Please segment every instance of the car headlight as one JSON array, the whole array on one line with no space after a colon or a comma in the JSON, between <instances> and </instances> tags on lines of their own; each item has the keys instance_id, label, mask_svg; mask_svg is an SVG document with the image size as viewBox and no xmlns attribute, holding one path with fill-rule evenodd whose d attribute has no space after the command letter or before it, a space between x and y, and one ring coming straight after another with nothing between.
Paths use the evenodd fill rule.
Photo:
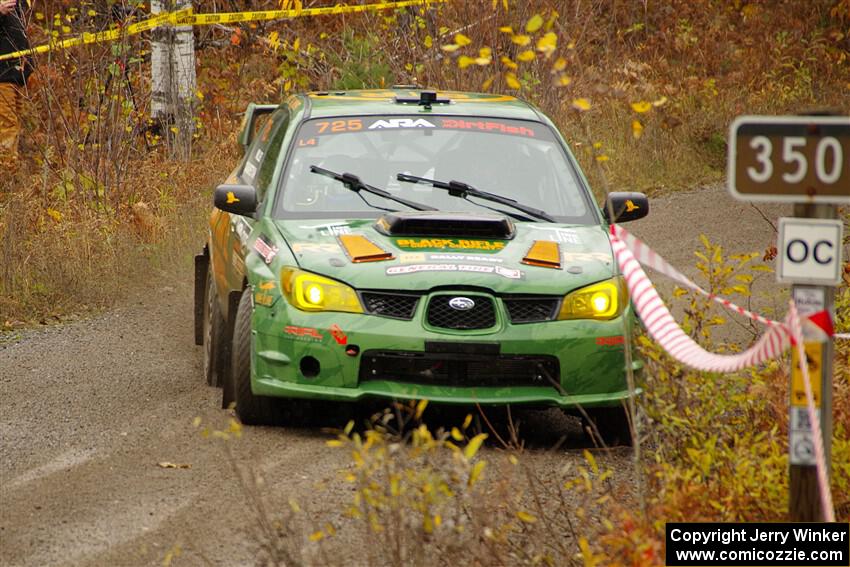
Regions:
<instances>
[{"instance_id":1,"label":"car headlight","mask_svg":"<svg viewBox=\"0 0 850 567\"><path fill-rule=\"evenodd\" d=\"M340 282L312 273L289 267L281 269L281 290L291 305L301 310L308 311L332 311L358 313L363 313L363 309L354 289Z\"/></svg>"},{"instance_id":2,"label":"car headlight","mask_svg":"<svg viewBox=\"0 0 850 567\"><path fill-rule=\"evenodd\" d=\"M629 301L624 279L620 276L573 291L565 296L557 320L591 319L602 320L610 320L620 315Z\"/></svg>"}]
</instances>

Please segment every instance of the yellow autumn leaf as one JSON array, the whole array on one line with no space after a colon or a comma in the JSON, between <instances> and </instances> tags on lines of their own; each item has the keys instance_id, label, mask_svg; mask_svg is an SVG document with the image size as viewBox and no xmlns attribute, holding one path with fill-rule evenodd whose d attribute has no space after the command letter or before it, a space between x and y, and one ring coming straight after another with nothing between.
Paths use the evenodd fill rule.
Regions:
<instances>
[{"instance_id":1,"label":"yellow autumn leaf","mask_svg":"<svg viewBox=\"0 0 850 567\"><path fill-rule=\"evenodd\" d=\"M300 38L296 38L292 46L292 50L294 51L298 51L300 47Z\"/></svg>"},{"instance_id":2,"label":"yellow autumn leaf","mask_svg":"<svg viewBox=\"0 0 850 567\"><path fill-rule=\"evenodd\" d=\"M637 120L633 120L631 124L632 134L635 139L639 139L642 135L644 129L642 124Z\"/></svg>"},{"instance_id":3,"label":"yellow autumn leaf","mask_svg":"<svg viewBox=\"0 0 850 567\"><path fill-rule=\"evenodd\" d=\"M520 89L521 85L516 76L513 72L509 72L505 74L505 79L508 86L513 89Z\"/></svg>"},{"instance_id":4,"label":"yellow autumn leaf","mask_svg":"<svg viewBox=\"0 0 850 567\"><path fill-rule=\"evenodd\" d=\"M513 34L513 28L510 26L503 26L498 29L499 32Z\"/></svg>"},{"instance_id":5,"label":"yellow autumn leaf","mask_svg":"<svg viewBox=\"0 0 850 567\"><path fill-rule=\"evenodd\" d=\"M528 20L525 27L525 31L528 33L533 33L539 30L543 26L544 22L543 17L539 14L535 14Z\"/></svg>"},{"instance_id":6,"label":"yellow autumn leaf","mask_svg":"<svg viewBox=\"0 0 850 567\"><path fill-rule=\"evenodd\" d=\"M324 532L322 531L316 531L309 536L309 541L314 542L321 540L324 536Z\"/></svg>"},{"instance_id":7,"label":"yellow autumn leaf","mask_svg":"<svg viewBox=\"0 0 850 567\"><path fill-rule=\"evenodd\" d=\"M513 43L520 46L524 46L529 45L531 41L531 37L527 35L513 35L511 39Z\"/></svg>"},{"instance_id":8,"label":"yellow autumn leaf","mask_svg":"<svg viewBox=\"0 0 850 567\"><path fill-rule=\"evenodd\" d=\"M457 33L454 38L455 45L463 46L468 45L472 43L472 40L468 37L461 33Z\"/></svg>"},{"instance_id":9,"label":"yellow autumn leaf","mask_svg":"<svg viewBox=\"0 0 850 567\"><path fill-rule=\"evenodd\" d=\"M518 519L525 523L534 523L538 520L535 516L525 511L517 511L516 515Z\"/></svg>"},{"instance_id":10,"label":"yellow autumn leaf","mask_svg":"<svg viewBox=\"0 0 850 567\"><path fill-rule=\"evenodd\" d=\"M596 161L601 163L609 161L610 158L607 155L603 154L602 155L596 156Z\"/></svg>"},{"instance_id":11,"label":"yellow autumn leaf","mask_svg":"<svg viewBox=\"0 0 850 567\"><path fill-rule=\"evenodd\" d=\"M515 455L511 454L513 455L509 455L508 459L511 464L515 466L519 464L519 460L518 459Z\"/></svg>"},{"instance_id":12,"label":"yellow autumn leaf","mask_svg":"<svg viewBox=\"0 0 850 567\"><path fill-rule=\"evenodd\" d=\"M473 486L478 480L482 472L486 465L486 461L480 460L473 467L470 473L468 481L468 486Z\"/></svg>"},{"instance_id":13,"label":"yellow autumn leaf","mask_svg":"<svg viewBox=\"0 0 850 567\"><path fill-rule=\"evenodd\" d=\"M431 36L427 35L424 40L424 44L426 48L431 48L433 44L433 40Z\"/></svg>"},{"instance_id":14,"label":"yellow autumn leaf","mask_svg":"<svg viewBox=\"0 0 850 567\"><path fill-rule=\"evenodd\" d=\"M638 113L644 113L649 111L652 107L652 103L645 101L638 101L640 102L631 103L632 110Z\"/></svg>"},{"instance_id":15,"label":"yellow autumn leaf","mask_svg":"<svg viewBox=\"0 0 850 567\"><path fill-rule=\"evenodd\" d=\"M554 73L562 71L566 68L567 60L563 57L559 57L555 62L552 67L552 72Z\"/></svg>"},{"instance_id":16,"label":"yellow autumn leaf","mask_svg":"<svg viewBox=\"0 0 850 567\"><path fill-rule=\"evenodd\" d=\"M494 81L498 76L499 75L493 75L485 80L482 84L481 89L485 91L489 89Z\"/></svg>"},{"instance_id":17,"label":"yellow autumn leaf","mask_svg":"<svg viewBox=\"0 0 850 567\"><path fill-rule=\"evenodd\" d=\"M334 448L340 447L344 446L341 440L329 440L327 441L326 442L326 446Z\"/></svg>"},{"instance_id":18,"label":"yellow autumn leaf","mask_svg":"<svg viewBox=\"0 0 850 567\"><path fill-rule=\"evenodd\" d=\"M515 70L518 68L517 64L514 62L508 57L504 55L500 57L500 61L502 64L510 69Z\"/></svg>"},{"instance_id":19,"label":"yellow autumn leaf","mask_svg":"<svg viewBox=\"0 0 850 567\"><path fill-rule=\"evenodd\" d=\"M652 106L657 107L664 105L667 101L668 100L666 96L661 96L660 98L652 102Z\"/></svg>"},{"instance_id":20,"label":"yellow autumn leaf","mask_svg":"<svg viewBox=\"0 0 850 567\"><path fill-rule=\"evenodd\" d=\"M572 79L568 76L566 75L562 75L558 78L557 85L561 87L565 87L572 83Z\"/></svg>"},{"instance_id":21,"label":"yellow autumn leaf","mask_svg":"<svg viewBox=\"0 0 850 567\"><path fill-rule=\"evenodd\" d=\"M594 474L598 474L598 466L594 456L591 452L586 449L583 452L583 456L590 466Z\"/></svg>"},{"instance_id":22,"label":"yellow autumn leaf","mask_svg":"<svg viewBox=\"0 0 850 567\"><path fill-rule=\"evenodd\" d=\"M491 58L492 54L492 49L488 47L482 47L479 51L479 57L482 58Z\"/></svg>"},{"instance_id":23,"label":"yellow autumn leaf","mask_svg":"<svg viewBox=\"0 0 850 567\"><path fill-rule=\"evenodd\" d=\"M441 46L441 50L451 53L459 49L460 47L459 45L455 44L449 44Z\"/></svg>"},{"instance_id":24,"label":"yellow autumn leaf","mask_svg":"<svg viewBox=\"0 0 850 567\"><path fill-rule=\"evenodd\" d=\"M474 61L476 65L483 66L489 65L492 61L492 58L479 57L474 60Z\"/></svg>"},{"instance_id":25,"label":"yellow autumn leaf","mask_svg":"<svg viewBox=\"0 0 850 567\"><path fill-rule=\"evenodd\" d=\"M471 439L467 445L464 450L464 456L468 459L472 459L478 451L483 441L489 436L485 433L480 433Z\"/></svg>"},{"instance_id":26,"label":"yellow autumn leaf","mask_svg":"<svg viewBox=\"0 0 850 567\"><path fill-rule=\"evenodd\" d=\"M473 58L465 55L463 55L458 58L457 62L460 69L464 69L476 61Z\"/></svg>"},{"instance_id":27,"label":"yellow autumn leaf","mask_svg":"<svg viewBox=\"0 0 850 567\"><path fill-rule=\"evenodd\" d=\"M553 32L548 32L542 37L538 40L537 45L537 51L550 55L556 49L557 45L557 35Z\"/></svg>"},{"instance_id":28,"label":"yellow autumn leaf","mask_svg":"<svg viewBox=\"0 0 850 567\"><path fill-rule=\"evenodd\" d=\"M517 55L517 60L523 62L527 62L531 61L535 59L535 54L533 50L525 50Z\"/></svg>"},{"instance_id":29,"label":"yellow autumn leaf","mask_svg":"<svg viewBox=\"0 0 850 567\"><path fill-rule=\"evenodd\" d=\"M416 406L415 415L415 419L420 419L422 415L427 407L428 403L428 399L423 399L418 402Z\"/></svg>"},{"instance_id":30,"label":"yellow autumn leaf","mask_svg":"<svg viewBox=\"0 0 850 567\"><path fill-rule=\"evenodd\" d=\"M589 100L585 98L579 98L572 101L572 107L577 110L582 111L586 111L590 110L591 106Z\"/></svg>"},{"instance_id":31,"label":"yellow autumn leaf","mask_svg":"<svg viewBox=\"0 0 850 567\"><path fill-rule=\"evenodd\" d=\"M464 429L468 428L472 421L473 417L471 414L467 414L462 425L462 429Z\"/></svg>"},{"instance_id":32,"label":"yellow autumn leaf","mask_svg":"<svg viewBox=\"0 0 850 567\"><path fill-rule=\"evenodd\" d=\"M455 427L454 426L451 430L451 437L457 441L461 441L463 440L463 436L461 432Z\"/></svg>"},{"instance_id":33,"label":"yellow autumn leaf","mask_svg":"<svg viewBox=\"0 0 850 567\"><path fill-rule=\"evenodd\" d=\"M54 221L58 223L61 222L62 218L62 214L58 211L54 209L50 208L47 208L47 213Z\"/></svg>"}]
</instances>

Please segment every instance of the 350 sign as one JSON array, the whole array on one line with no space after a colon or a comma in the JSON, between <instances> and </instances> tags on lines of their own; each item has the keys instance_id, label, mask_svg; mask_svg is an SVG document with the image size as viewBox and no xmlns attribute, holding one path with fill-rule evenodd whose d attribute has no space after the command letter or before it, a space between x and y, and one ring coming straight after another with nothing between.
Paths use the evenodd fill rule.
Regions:
<instances>
[{"instance_id":1,"label":"350 sign","mask_svg":"<svg viewBox=\"0 0 850 567\"><path fill-rule=\"evenodd\" d=\"M756 200L841 203L850 201L850 117L822 117L808 116L770 117L744 116L736 119L730 129L729 158L729 187L733 195L744 200Z\"/></svg>"}]
</instances>

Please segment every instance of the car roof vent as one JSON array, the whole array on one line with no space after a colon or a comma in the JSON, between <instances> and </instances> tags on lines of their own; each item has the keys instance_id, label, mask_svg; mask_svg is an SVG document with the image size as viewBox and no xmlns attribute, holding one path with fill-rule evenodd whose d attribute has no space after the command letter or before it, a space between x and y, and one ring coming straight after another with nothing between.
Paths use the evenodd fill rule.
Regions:
<instances>
[{"instance_id":1,"label":"car roof vent","mask_svg":"<svg viewBox=\"0 0 850 567\"><path fill-rule=\"evenodd\" d=\"M473 213L429 212L420 212L415 212L388 213L379 218L375 226L378 231L389 236L412 236L458 238L509 239L514 238L515 230L513 222L504 216Z\"/></svg>"},{"instance_id":2,"label":"car roof vent","mask_svg":"<svg viewBox=\"0 0 850 567\"><path fill-rule=\"evenodd\" d=\"M445 97L439 98L436 91L423 90L419 93L419 97L414 97L396 96L395 101L402 104L416 104L422 106L427 110L431 109L432 104L450 104L450 99Z\"/></svg>"}]
</instances>

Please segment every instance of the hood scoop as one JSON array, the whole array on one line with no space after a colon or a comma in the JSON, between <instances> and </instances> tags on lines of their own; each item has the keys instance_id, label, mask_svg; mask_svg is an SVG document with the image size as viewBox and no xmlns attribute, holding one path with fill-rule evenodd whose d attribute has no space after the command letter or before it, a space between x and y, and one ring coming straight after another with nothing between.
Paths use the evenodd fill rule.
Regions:
<instances>
[{"instance_id":1,"label":"hood scoop","mask_svg":"<svg viewBox=\"0 0 850 567\"><path fill-rule=\"evenodd\" d=\"M380 232L389 236L455 237L460 238L495 239L512 239L515 234L514 224L508 218L497 215L466 213L439 212L430 212L391 213L383 215L376 223L375 228Z\"/></svg>"}]
</instances>

